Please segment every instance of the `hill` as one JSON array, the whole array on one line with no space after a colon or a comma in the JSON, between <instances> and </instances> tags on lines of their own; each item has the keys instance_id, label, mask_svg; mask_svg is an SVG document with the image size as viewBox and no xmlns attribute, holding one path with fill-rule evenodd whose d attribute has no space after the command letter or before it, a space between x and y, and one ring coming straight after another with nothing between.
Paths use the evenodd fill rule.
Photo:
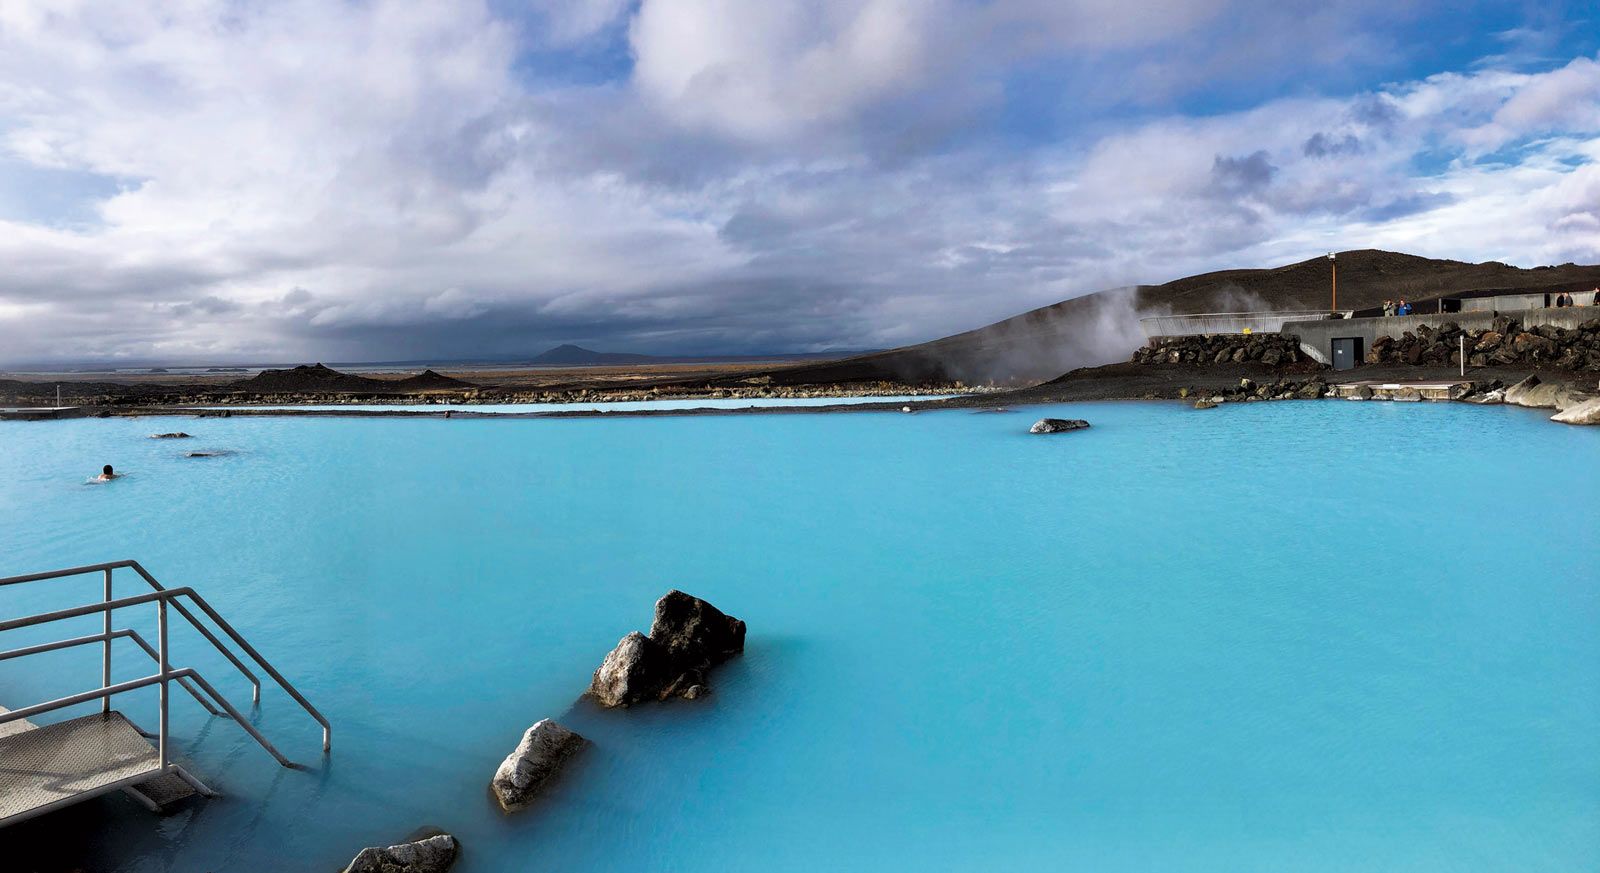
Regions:
<instances>
[{"instance_id":1,"label":"hill","mask_svg":"<svg viewBox=\"0 0 1600 873\"><path fill-rule=\"evenodd\" d=\"M564 344L551 349L533 358L530 363L542 365L581 366L609 365L638 363L658 363L664 360L654 356L639 354L598 352L570 344Z\"/></svg>"},{"instance_id":2,"label":"hill","mask_svg":"<svg viewBox=\"0 0 1600 873\"><path fill-rule=\"evenodd\" d=\"M255 393L330 392L379 392L392 390L392 383L339 372L318 363L314 365L301 365L290 369L264 370L253 377L233 383L233 387Z\"/></svg>"},{"instance_id":3,"label":"hill","mask_svg":"<svg viewBox=\"0 0 1600 873\"><path fill-rule=\"evenodd\" d=\"M970 384L1032 382L1053 378L1070 369L1122 360L1146 341L1137 319L1151 315L1276 310L1328 310L1331 271L1325 255L1276 268L1223 270L1174 280L1167 283L1101 291L1053 304L977 329L928 342L840 360L766 371L774 384L787 385L895 380L909 383L963 381ZM1339 309L1372 309L1387 299L1405 298L1413 302L1484 289L1529 289L1574 290L1600 284L1600 266L1566 265L1523 269L1496 262L1475 264L1376 250L1356 250L1337 254Z\"/></svg>"},{"instance_id":4,"label":"hill","mask_svg":"<svg viewBox=\"0 0 1600 873\"><path fill-rule=\"evenodd\" d=\"M397 389L410 392L470 389L476 386L469 382L440 374L431 369L425 369L422 373L394 381L387 384Z\"/></svg>"}]
</instances>

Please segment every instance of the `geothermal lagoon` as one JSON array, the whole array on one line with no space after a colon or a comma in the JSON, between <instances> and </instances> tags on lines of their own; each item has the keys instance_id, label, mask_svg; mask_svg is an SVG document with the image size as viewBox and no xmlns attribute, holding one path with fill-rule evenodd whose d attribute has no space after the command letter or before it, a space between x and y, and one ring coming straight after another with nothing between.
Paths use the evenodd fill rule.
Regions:
<instances>
[{"instance_id":1,"label":"geothermal lagoon","mask_svg":"<svg viewBox=\"0 0 1600 873\"><path fill-rule=\"evenodd\" d=\"M194 585L332 720L333 752L322 758L318 727L271 687L254 723L305 770L281 769L229 720L209 718L183 694L172 701L177 757L224 795L160 819L115 794L0 834L9 851L48 835L86 870L339 870L362 846L391 844L428 825L461 838L460 871L738 870L1509 871L1589 869L1600 846L1600 438L1593 429L1552 426L1541 411L1444 404L1242 403L1202 414L1173 403L1032 406L1002 415L948 411L540 420L231 417L0 422L0 574L135 557L168 585ZM608 712L578 700L597 664L625 632L648 629L654 600L673 587L703 597L749 624L745 653L716 669L710 696ZM486 787L498 764L532 722L553 717L594 741L545 799L513 817L500 813ZM0 705L38 701L98 686L98 653L90 648L0 664ZM6 616L98 599L95 579L0 590ZM247 687L184 627L174 631L174 663L198 666L236 701ZM1091 420L1088 431L1030 437L1028 425L1044 416ZM118 700L129 716L154 721L154 694ZM85 482L107 462L127 475L106 485ZM193 440L147 440L180 429ZM149 665L119 660L130 677Z\"/></svg>"}]
</instances>

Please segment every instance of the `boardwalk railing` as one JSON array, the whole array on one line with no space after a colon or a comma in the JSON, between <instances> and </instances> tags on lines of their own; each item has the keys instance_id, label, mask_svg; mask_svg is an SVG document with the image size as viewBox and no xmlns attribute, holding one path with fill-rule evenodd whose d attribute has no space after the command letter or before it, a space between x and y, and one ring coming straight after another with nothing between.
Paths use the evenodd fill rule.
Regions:
<instances>
[{"instance_id":1,"label":"boardwalk railing","mask_svg":"<svg viewBox=\"0 0 1600 873\"><path fill-rule=\"evenodd\" d=\"M1327 319L1335 315L1325 310L1306 311L1276 311L1207 313L1179 315L1152 316L1139 319L1141 327L1147 338L1173 336L1210 335L1250 333L1278 333L1286 323ZM1339 313L1340 317L1347 317L1347 313Z\"/></svg>"},{"instance_id":2,"label":"boardwalk railing","mask_svg":"<svg viewBox=\"0 0 1600 873\"><path fill-rule=\"evenodd\" d=\"M8 712L0 708L0 725L100 699L102 716L112 716L111 697L155 685L159 692L159 727L154 735L144 734L157 742L156 769L121 780L127 782L173 772L190 783L196 781L171 762L169 750L169 687L174 683L189 693L212 715L227 714L283 766L295 766L194 668L172 668L169 641L169 610L185 620L230 661L252 685L252 701L259 704L261 683L256 674L190 608L202 613L260 669L268 675L322 727L324 755L330 750L331 728L327 719L199 594L189 587L165 588L136 561L128 560L33 574L0 578L0 587L95 574L103 574L103 598L98 602L0 622L0 633L96 614L103 615L102 632L0 651L0 661L95 644L102 646L100 687ZM112 683L112 641L121 638L131 639L157 665L156 673L131 680ZM114 627L113 617L118 611L154 603L157 616L157 640L154 646L135 630ZM113 596L113 572L129 568L152 589L144 593L118 598ZM116 786L106 783L96 786L95 794Z\"/></svg>"}]
</instances>

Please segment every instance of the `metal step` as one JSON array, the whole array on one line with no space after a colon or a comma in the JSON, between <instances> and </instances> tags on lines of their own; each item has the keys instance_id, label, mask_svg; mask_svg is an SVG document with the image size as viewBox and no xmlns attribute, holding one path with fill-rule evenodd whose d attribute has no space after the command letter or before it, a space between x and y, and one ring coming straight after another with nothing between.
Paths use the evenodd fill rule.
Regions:
<instances>
[{"instance_id":1,"label":"metal step","mask_svg":"<svg viewBox=\"0 0 1600 873\"><path fill-rule=\"evenodd\" d=\"M203 793L176 772L168 772L123 789L123 791L154 811L165 813L180 802Z\"/></svg>"},{"instance_id":2,"label":"metal step","mask_svg":"<svg viewBox=\"0 0 1600 873\"><path fill-rule=\"evenodd\" d=\"M50 725L25 729L0 738L0 827L161 775L158 751L117 711L106 714L97 713Z\"/></svg>"}]
</instances>

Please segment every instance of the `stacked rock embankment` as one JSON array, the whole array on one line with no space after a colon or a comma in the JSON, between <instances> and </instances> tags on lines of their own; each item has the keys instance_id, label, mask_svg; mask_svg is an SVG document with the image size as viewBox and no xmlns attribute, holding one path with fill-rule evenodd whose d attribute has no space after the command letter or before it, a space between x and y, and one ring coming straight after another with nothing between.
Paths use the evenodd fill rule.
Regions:
<instances>
[{"instance_id":1,"label":"stacked rock embankment","mask_svg":"<svg viewBox=\"0 0 1600 873\"><path fill-rule=\"evenodd\" d=\"M1215 334L1175 337L1164 337L1153 339L1150 344L1136 351L1131 360L1137 364L1211 364L1259 362L1268 366L1277 366L1298 363L1307 357L1300 351L1298 337L1275 334Z\"/></svg>"},{"instance_id":2,"label":"stacked rock embankment","mask_svg":"<svg viewBox=\"0 0 1600 873\"><path fill-rule=\"evenodd\" d=\"M1280 379L1269 382L1258 382L1247 378L1241 379L1238 385L1220 389L1193 389L1185 388L1180 391L1180 397L1193 400L1196 409L1210 409L1224 403L1306 399L1319 399L1334 393L1332 388L1322 377L1314 377L1306 380Z\"/></svg>"},{"instance_id":3,"label":"stacked rock embankment","mask_svg":"<svg viewBox=\"0 0 1600 873\"><path fill-rule=\"evenodd\" d=\"M1487 330L1468 331L1450 321L1435 329L1422 325L1414 332L1407 331L1399 338L1379 337L1366 354L1366 364L1387 363L1417 365L1460 365L1463 343L1469 367L1528 365L1567 371L1600 371L1600 318L1591 319L1571 329L1548 325L1526 328L1519 322L1506 316L1498 316Z\"/></svg>"}]
</instances>

